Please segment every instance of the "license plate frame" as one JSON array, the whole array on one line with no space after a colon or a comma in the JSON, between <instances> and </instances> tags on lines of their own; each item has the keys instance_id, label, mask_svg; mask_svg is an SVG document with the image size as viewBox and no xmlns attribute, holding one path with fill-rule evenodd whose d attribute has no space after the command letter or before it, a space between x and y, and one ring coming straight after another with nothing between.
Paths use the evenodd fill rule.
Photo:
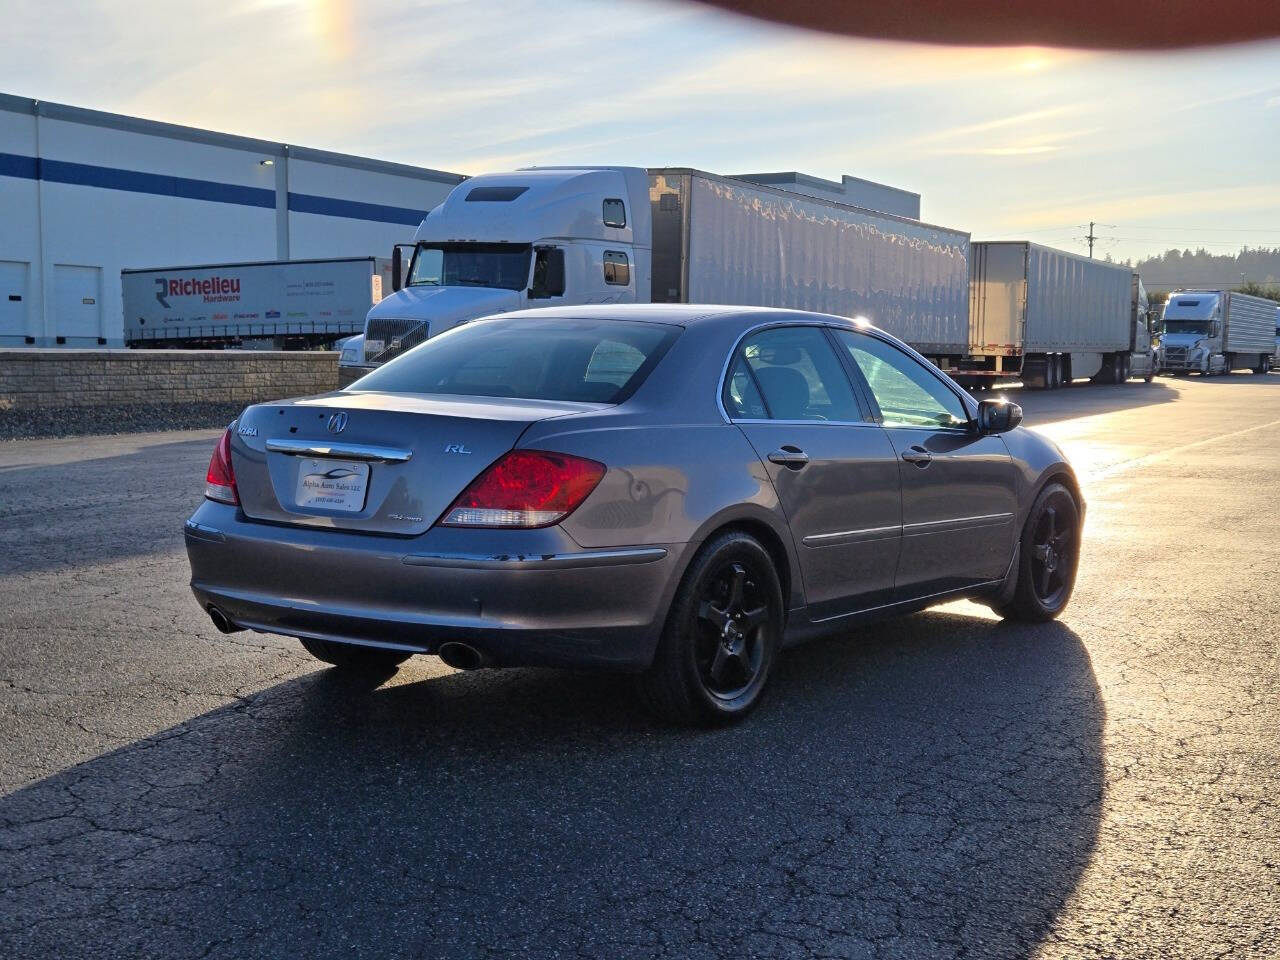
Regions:
<instances>
[{"instance_id":1,"label":"license plate frame","mask_svg":"<svg viewBox=\"0 0 1280 960\"><path fill-rule=\"evenodd\" d=\"M299 462L294 502L299 509L318 510L347 514L355 514L364 511L367 500L371 470L369 462L326 458L302 458Z\"/></svg>"}]
</instances>

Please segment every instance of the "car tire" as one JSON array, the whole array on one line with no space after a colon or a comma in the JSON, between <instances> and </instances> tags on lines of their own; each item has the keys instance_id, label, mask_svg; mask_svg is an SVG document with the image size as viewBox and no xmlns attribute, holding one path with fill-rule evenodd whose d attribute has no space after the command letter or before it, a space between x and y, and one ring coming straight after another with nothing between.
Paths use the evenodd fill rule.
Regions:
<instances>
[{"instance_id":1,"label":"car tire","mask_svg":"<svg viewBox=\"0 0 1280 960\"><path fill-rule=\"evenodd\" d=\"M676 592L650 668L638 677L637 687L641 700L657 717L681 725L707 725L740 720L758 705L776 660L785 620L783 599L778 575L768 551L755 538L738 531L727 531L707 541L691 562Z\"/></svg>"},{"instance_id":2,"label":"car tire","mask_svg":"<svg viewBox=\"0 0 1280 960\"><path fill-rule=\"evenodd\" d=\"M1072 492L1061 483L1052 482L1043 489L1033 505L1021 535L1016 586L1011 601L993 608L1001 618L1029 622L1045 622L1056 618L1066 607L1074 587L1078 565L1081 534L1078 505Z\"/></svg>"},{"instance_id":3,"label":"car tire","mask_svg":"<svg viewBox=\"0 0 1280 960\"><path fill-rule=\"evenodd\" d=\"M411 653L314 639L301 639L302 646L314 657L343 671L392 671L411 656Z\"/></svg>"}]
</instances>

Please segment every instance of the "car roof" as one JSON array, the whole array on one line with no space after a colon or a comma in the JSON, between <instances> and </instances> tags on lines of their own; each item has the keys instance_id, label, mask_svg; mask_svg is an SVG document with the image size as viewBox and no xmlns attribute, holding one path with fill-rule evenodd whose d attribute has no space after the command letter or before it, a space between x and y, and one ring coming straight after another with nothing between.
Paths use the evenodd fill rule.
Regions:
<instances>
[{"instance_id":1,"label":"car roof","mask_svg":"<svg viewBox=\"0 0 1280 960\"><path fill-rule=\"evenodd\" d=\"M846 317L799 310L735 305L650 303L652 304L608 304L536 308L495 315L499 317L602 319L641 321L687 326L697 323L701 324L714 320L749 319L758 322L785 321L818 322L854 327L871 326Z\"/></svg>"}]
</instances>

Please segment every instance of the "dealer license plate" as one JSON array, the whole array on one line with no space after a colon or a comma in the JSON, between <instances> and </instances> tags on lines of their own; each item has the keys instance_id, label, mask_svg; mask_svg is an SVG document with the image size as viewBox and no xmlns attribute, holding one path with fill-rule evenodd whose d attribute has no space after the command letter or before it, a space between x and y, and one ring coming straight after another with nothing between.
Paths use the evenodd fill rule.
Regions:
<instances>
[{"instance_id":1,"label":"dealer license plate","mask_svg":"<svg viewBox=\"0 0 1280 960\"><path fill-rule=\"evenodd\" d=\"M347 512L359 512L364 508L371 466L366 462L325 459L301 459L295 501L300 508L317 508Z\"/></svg>"}]
</instances>

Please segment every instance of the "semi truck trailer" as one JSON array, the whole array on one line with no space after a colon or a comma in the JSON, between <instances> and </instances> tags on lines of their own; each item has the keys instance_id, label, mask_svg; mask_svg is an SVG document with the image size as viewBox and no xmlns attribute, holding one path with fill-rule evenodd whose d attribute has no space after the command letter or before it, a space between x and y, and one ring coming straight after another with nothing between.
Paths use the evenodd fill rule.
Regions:
<instances>
[{"instance_id":1,"label":"semi truck trailer","mask_svg":"<svg viewBox=\"0 0 1280 960\"><path fill-rule=\"evenodd\" d=\"M756 183L685 168L551 167L481 175L463 182L421 222L406 260L400 246L393 253L393 293L370 310L365 330L365 362L374 366L459 323L493 313L554 304L693 302L797 308L866 318L938 360L963 354L968 342L968 233Z\"/></svg>"},{"instance_id":2,"label":"semi truck trailer","mask_svg":"<svg viewBox=\"0 0 1280 960\"><path fill-rule=\"evenodd\" d=\"M125 342L127 346L196 348L245 347L296 349L333 344L337 339L362 332L368 312L391 286L391 261L385 258L366 257L317 260L272 261L122 270Z\"/></svg>"},{"instance_id":3,"label":"semi truck trailer","mask_svg":"<svg viewBox=\"0 0 1280 960\"><path fill-rule=\"evenodd\" d=\"M966 385L993 385L1003 380L1020 379L1026 386L1053 389L1082 377L1105 383L1122 383L1135 376L1151 382L1158 366L1146 293L1139 277L1126 266L1088 258L1025 241L971 242L970 271L969 342L966 355L947 371Z\"/></svg>"},{"instance_id":4,"label":"semi truck trailer","mask_svg":"<svg viewBox=\"0 0 1280 960\"><path fill-rule=\"evenodd\" d=\"M1271 300L1235 292L1203 290L1175 290L1169 297L1163 310L1162 372L1181 374L1194 371L1203 376L1225 374L1239 368L1248 368L1261 375L1271 369L1276 349L1275 333L1277 304Z\"/></svg>"}]
</instances>

